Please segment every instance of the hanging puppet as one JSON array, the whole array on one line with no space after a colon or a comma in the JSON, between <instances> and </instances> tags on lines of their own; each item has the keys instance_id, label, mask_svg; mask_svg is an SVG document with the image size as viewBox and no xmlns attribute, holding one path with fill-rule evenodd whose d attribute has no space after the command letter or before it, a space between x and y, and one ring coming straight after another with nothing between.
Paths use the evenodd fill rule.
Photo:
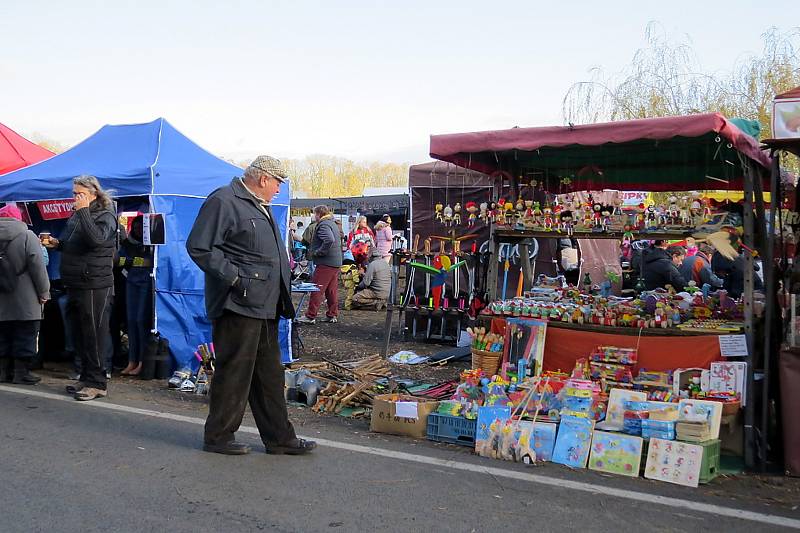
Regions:
<instances>
[{"instance_id":1,"label":"hanging puppet","mask_svg":"<svg viewBox=\"0 0 800 533\"><path fill-rule=\"evenodd\" d=\"M486 202L482 202L479 207L479 213L478 217L484 224L488 224L489 220L488 216L489 204Z\"/></svg>"},{"instance_id":2,"label":"hanging puppet","mask_svg":"<svg viewBox=\"0 0 800 533\"><path fill-rule=\"evenodd\" d=\"M435 217L436 221L442 223L444 222L443 215L443 211L444 207L442 203L438 201L435 205Z\"/></svg>"},{"instance_id":3,"label":"hanging puppet","mask_svg":"<svg viewBox=\"0 0 800 533\"><path fill-rule=\"evenodd\" d=\"M478 217L477 213L479 209L474 201L469 201L465 204L465 208L468 213L467 226L470 228L474 226Z\"/></svg>"},{"instance_id":4,"label":"hanging puppet","mask_svg":"<svg viewBox=\"0 0 800 533\"><path fill-rule=\"evenodd\" d=\"M444 225L448 226L452 226L453 216L453 210L449 204L447 204L444 209L443 212L443 221Z\"/></svg>"},{"instance_id":5,"label":"hanging puppet","mask_svg":"<svg viewBox=\"0 0 800 533\"><path fill-rule=\"evenodd\" d=\"M506 223L505 212L506 214L505 207L505 200L501 197L497 202L494 211L494 220L496 224L501 225L505 225Z\"/></svg>"},{"instance_id":6,"label":"hanging puppet","mask_svg":"<svg viewBox=\"0 0 800 533\"><path fill-rule=\"evenodd\" d=\"M453 223L456 225L461 225L461 215L462 207L460 203L456 202L453 209Z\"/></svg>"}]
</instances>

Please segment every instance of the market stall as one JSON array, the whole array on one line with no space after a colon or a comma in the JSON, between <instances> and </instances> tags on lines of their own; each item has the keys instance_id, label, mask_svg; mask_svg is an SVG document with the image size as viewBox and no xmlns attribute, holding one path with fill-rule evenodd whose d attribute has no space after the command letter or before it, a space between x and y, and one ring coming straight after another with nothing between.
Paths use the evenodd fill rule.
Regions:
<instances>
[{"instance_id":1,"label":"market stall","mask_svg":"<svg viewBox=\"0 0 800 533\"><path fill-rule=\"evenodd\" d=\"M565 127L521 128L499 131L431 136L431 157L489 174L493 179L491 251L498 258L504 245L565 235L583 240L615 240L623 244L638 240L682 240L690 237L733 247L744 265L744 296L738 301L710 287L678 287L665 291L648 291L635 298L619 298L614 294L612 273L605 279L582 278L578 286L567 286L562 280L537 277L521 253L523 275L508 293L509 280L496 261L491 261L486 283L489 305L482 316L488 321L487 330L502 337L509 319L544 321L537 360L526 362L529 375L570 370L577 360L588 357L593 347L609 345L638 350L638 366L631 371L658 370L663 381L645 388L651 399L662 394L656 389L671 386L674 372L691 366L707 369L723 355L740 354L736 368L747 370L737 394L755 390L754 374L761 371L763 343L756 342L761 306L754 298L754 252L765 250L766 229L763 190L769 188L771 161L752 138L718 113ZM723 223L710 225L710 207L694 192L707 189L744 190L742 238ZM620 204L597 202L591 194L580 200L580 193L610 190L673 193L663 205L643 205L637 210L623 210ZM766 450L755 448L756 401L749 401L744 411L744 458L748 467L766 461ZM520 361L505 349L497 367L505 373ZM736 351L725 343L741 341L745 349ZM687 394L689 384L685 383L673 393ZM773 269L767 268L764 276L769 284ZM760 418L759 427L769 422Z\"/></svg>"},{"instance_id":2,"label":"market stall","mask_svg":"<svg viewBox=\"0 0 800 533\"><path fill-rule=\"evenodd\" d=\"M29 141L6 126L0 123L0 175L19 169L49 158L54 155L52 152Z\"/></svg>"},{"instance_id":3,"label":"market stall","mask_svg":"<svg viewBox=\"0 0 800 533\"><path fill-rule=\"evenodd\" d=\"M155 304L154 329L167 339L177 367L197 367L195 352L198 346L210 342L210 323L205 314L203 274L189 258L185 248L185 242L200 208L207 195L243 173L241 169L205 151L177 130L162 117L150 123L127 125L108 125L71 149L44 162L0 176L0 201L24 202L31 206L30 211L38 213L33 230L57 234L72 211L71 194L73 178L84 173L96 176L104 187L113 193L119 212L134 211L164 215L165 242L155 248ZM272 209L283 236L288 225L290 192L285 185L273 202ZM283 322L281 337L284 361L291 360L288 320Z\"/></svg>"}]
</instances>

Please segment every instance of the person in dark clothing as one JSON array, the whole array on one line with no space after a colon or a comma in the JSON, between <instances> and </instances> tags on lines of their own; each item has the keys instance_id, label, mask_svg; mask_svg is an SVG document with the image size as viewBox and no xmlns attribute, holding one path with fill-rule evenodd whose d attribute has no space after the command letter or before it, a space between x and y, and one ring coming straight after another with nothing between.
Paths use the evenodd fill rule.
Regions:
<instances>
[{"instance_id":1,"label":"person in dark clothing","mask_svg":"<svg viewBox=\"0 0 800 533\"><path fill-rule=\"evenodd\" d=\"M112 200L94 176L81 176L73 179L74 211L59 239L49 238L43 244L49 248L60 250L62 254L60 268L61 277L68 296L67 309L68 321L73 330L73 337L82 367L78 385L68 385L67 389L77 400L86 401L107 396L107 378L104 358L110 351L109 315L113 296L113 262L117 244L118 221L112 209Z\"/></svg>"},{"instance_id":2,"label":"person in dark clothing","mask_svg":"<svg viewBox=\"0 0 800 533\"><path fill-rule=\"evenodd\" d=\"M50 298L49 291L50 287L39 240L22 220L21 211L15 206L7 206L0 209L0 284L0 382L12 382L16 384L33 385L40 381L39 377L30 373L29 366L36 354L37 337L42 316L42 305Z\"/></svg>"},{"instance_id":3,"label":"person in dark clothing","mask_svg":"<svg viewBox=\"0 0 800 533\"><path fill-rule=\"evenodd\" d=\"M679 291L686 287L686 282L673 262L672 257L667 252L667 242L663 240L656 240L651 247L645 250L642 255L642 268L645 285L648 290L652 290L670 285L675 289Z\"/></svg>"},{"instance_id":4,"label":"person in dark clothing","mask_svg":"<svg viewBox=\"0 0 800 533\"><path fill-rule=\"evenodd\" d=\"M312 293L306 314L298 318L297 322L304 324L316 324L316 316L324 296L327 303L327 312L323 322L337 323L338 319L338 278L343 259L341 233L326 205L315 206L314 212L317 222L311 246L315 268L311 281L319 287L319 291Z\"/></svg>"},{"instance_id":5,"label":"person in dark clothing","mask_svg":"<svg viewBox=\"0 0 800 533\"><path fill-rule=\"evenodd\" d=\"M119 253L119 266L126 272L125 281L126 303L126 319L129 343L128 358L128 365L121 371L122 375L136 376L141 373L143 358L152 321L153 285L152 275L153 263L153 246L143 245L143 215L134 218L131 224L131 231L122 242Z\"/></svg>"},{"instance_id":6,"label":"person in dark clothing","mask_svg":"<svg viewBox=\"0 0 800 533\"><path fill-rule=\"evenodd\" d=\"M230 185L214 191L203 204L186 243L188 253L205 274L205 296L207 313L212 322L212 334L216 352L216 367L210 393L209 413L205 426L203 450L210 452L239 456L249 452L249 447L234 440L234 434L239 429L248 401L267 453L303 455L316 447L315 442L298 438L289 419L284 394L284 370L281 363L278 336L278 318L294 318L295 311L291 299L289 262L286 247L269 205L287 176L281 161L269 156L259 156L246 169L243 178L235 178Z\"/></svg>"},{"instance_id":7,"label":"person in dark clothing","mask_svg":"<svg viewBox=\"0 0 800 533\"><path fill-rule=\"evenodd\" d=\"M680 269L682 276L688 281L694 280L699 288L708 283L713 288L722 288L725 282L713 273L711 268L710 257L714 254L715 250L710 244L702 243L698 246L698 251L694 256L686 257Z\"/></svg>"},{"instance_id":8,"label":"person in dark clothing","mask_svg":"<svg viewBox=\"0 0 800 533\"><path fill-rule=\"evenodd\" d=\"M728 291L729 296L736 298L740 298L744 291L744 275L747 264L745 254L741 253L732 260L725 257L717 251L713 255L710 262L712 271L715 275L723 280L723 288ZM761 279L757 274L759 268L757 264L753 264L754 269L753 284L755 290L763 290L763 283Z\"/></svg>"}]
</instances>

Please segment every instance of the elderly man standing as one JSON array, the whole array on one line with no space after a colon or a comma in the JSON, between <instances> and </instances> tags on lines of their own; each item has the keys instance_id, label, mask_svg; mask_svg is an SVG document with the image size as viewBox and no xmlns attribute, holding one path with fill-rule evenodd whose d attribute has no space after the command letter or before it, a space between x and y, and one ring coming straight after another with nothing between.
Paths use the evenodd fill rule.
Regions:
<instances>
[{"instance_id":1,"label":"elderly man standing","mask_svg":"<svg viewBox=\"0 0 800 533\"><path fill-rule=\"evenodd\" d=\"M281 364L278 336L278 318L293 318L295 312L291 299L288 257L284 241L280 235L269 204L288 176L278 158L260 155L246 168L243 178L235 178L230 184L212 193L202 207L187 241L187 252L205 273L205 293L207 313L212 322L212 333L216 351L216 369L210 393L209 413L205 426L204 451L240 456L249 452L248 446L234 441L234 434L240 426L248 400L267 453L299 455L316 448L315 442L298 438L288 416L284 395L284 370Z\"/></svg>"}]
</instances>

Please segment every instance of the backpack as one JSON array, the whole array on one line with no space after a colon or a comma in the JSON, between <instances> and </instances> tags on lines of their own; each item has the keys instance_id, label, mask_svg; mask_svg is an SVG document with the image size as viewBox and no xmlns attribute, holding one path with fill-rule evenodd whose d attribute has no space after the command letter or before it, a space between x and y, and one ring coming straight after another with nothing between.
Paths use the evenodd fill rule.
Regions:
<instances>
[{"instance_id":1,"label":"backpack","mask_svg":"<svg viewBox=\"0 0 800 533\"><path fill-rule=\"evenodd\" d=\"M6 242L0 251L0 293L11 293L16 289L18 282L18 277L21 272L18 272L7 252L10 247L11 243L15 241L20 235L26 234L23 232Z\"/></svg>"}]
</instances>

